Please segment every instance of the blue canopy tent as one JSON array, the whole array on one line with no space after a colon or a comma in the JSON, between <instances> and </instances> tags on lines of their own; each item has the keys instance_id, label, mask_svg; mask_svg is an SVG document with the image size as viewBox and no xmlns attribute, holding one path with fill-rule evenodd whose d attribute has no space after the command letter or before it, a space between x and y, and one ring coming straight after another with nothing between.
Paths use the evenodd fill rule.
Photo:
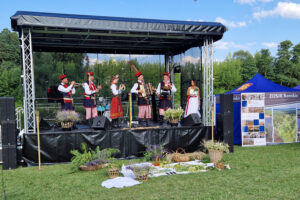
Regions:
<instances>
[{"instance_id":1,"label":"blue canopy tent","mask_svg":"<svg viewBox=\"0 0 300 200\"><path fill-rule=\"evenodd\" d=\"M293 88L294 89L300 90L300 85L298 85Z\"/></svg>"},{"instance_id":2,"label":"blue canopy tent","mask_svg":"<svg viewBox=\"0 0 300 200\"><path fill-rule=\"evenodd\" d=\"M241 140L241 106L240 102L241 102L240 94L243 93L259 93L280 92L299 92L299 90L282 86L271 81L263 77L261 74L257 73L254 77L245 83L231 91L224 93L227 94L233 94L233 98L234 106L233 104L234 112L234 144L239 145L241 145L242 141ZM220 113L220 103L218 102L219 98L217 96L216 113Z\"/></svg>"}]
</instances>

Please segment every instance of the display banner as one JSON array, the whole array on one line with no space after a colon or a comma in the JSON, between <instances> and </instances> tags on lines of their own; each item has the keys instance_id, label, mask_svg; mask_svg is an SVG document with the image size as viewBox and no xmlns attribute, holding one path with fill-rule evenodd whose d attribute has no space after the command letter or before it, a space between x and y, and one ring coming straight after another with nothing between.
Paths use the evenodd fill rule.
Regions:
<instances>
[{"instance_id":1,"label":"display banner","mask_svg":"<svg viewBox=\"0 0 300 200\"><path fill-rule=\"evenodd\" d=\"M299 126L300 124L300 112L299 114L300 106L300 92L278 92L274 93L265 93L265 116L266 138L268 144L288 143L299 142L300 138L299 136L300 130Z\"/></svg>"},{"instance_id":2,"label":"display banner","mask_svg":"<svg viewBox=\"0 0 300 200\"><path fill-rule=\"evenodd\" d=\"M242 142L242 146L261 146L266 145L265 126L265 93L242 93L241 96L241 126Z\"/></svg>"}]
</instances>

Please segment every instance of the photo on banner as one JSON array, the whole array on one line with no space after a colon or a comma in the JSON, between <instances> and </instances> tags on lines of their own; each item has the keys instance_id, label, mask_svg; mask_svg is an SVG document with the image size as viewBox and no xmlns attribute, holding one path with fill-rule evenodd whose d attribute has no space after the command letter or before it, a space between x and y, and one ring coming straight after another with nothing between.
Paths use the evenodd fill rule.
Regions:
<instances>
[{"instance_id":1,"label":"photo on banner","mask_svg":"<svg viewBox=\"0 0 300 200\"><path fill-rule=\"evenodd\" d=\"M300 92L279 92L277 93L266 93L265 100L265 116L266 138L267 144L273 144L288 143L299 142L300 138L299 136L300 132L300 127L299 129L300 121L300 112L299 114L300 106Z\"/></svg>"},{"instance_id":2,"label":"photo on banner","mask_svg":"<svg viewBox=\"0 0 300 200\"><path fill-rule=\"evenodd\" d=\"M265 93L242 93L241 96L241 124L242 142L242 146L261 146L266 145L265 124Z\"/></svg>"}]
</instances>

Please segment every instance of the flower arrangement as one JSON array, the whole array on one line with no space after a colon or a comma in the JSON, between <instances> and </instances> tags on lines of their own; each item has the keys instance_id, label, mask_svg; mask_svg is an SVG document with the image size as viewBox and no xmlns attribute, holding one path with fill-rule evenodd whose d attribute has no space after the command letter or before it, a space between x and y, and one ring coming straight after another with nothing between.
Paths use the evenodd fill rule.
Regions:
<instances>
[{"instance_id":1,"label":"flower arrangement","mask_svg":"<svg viewBox=\"0 0 300 200\"><path fill-rule=\"evenodd\" d=\"M165 111L164 113L164 117L167 121L168 119L170 123L178 123L178 121L181 117L184 112L184 110L180 107L181 108L171 109L170 108Z\"/></svg>"},{"instance_id":2,"label":"flower arrangement","mask_svg":"<svg viewBox=\"0 0 300 200\"><path fill-rule=\"evenodd\" d=\"M58 112L57 113L56 118L58 122L76 122L80 120L79 114L77 112L73 111L60 111Z\"/></svg>"},{"instance_id":3,"label":"flower arrangement","mask_svg":"<svg viewBox=\"0 0 300 200\"><path fill-rule=\"evenodd\" d=\"M135 179L141 181L147 181L149 172L151 168L151 166L146 164L134 164L136 165L131 165L126 168L132 170L135 176Z\"/></svg>"},{"instance_id":4,"label":"flower arrangement","mask_svg":"<svg viewBox=\"0 0 300 200\"><path fill-rule=\"evenodd\" d=\"M211 162L215 163L220 161L221 160L222 160L223 155L224 151L225 153L229 153L229 148L228 144L222 143L224 142L205 141L204 144L204 146L208 151L210 159Z\"/></svg>"},{"instance_id":5,"label":"flower arrangement","mask_svg":"<svg viewBox=\"0 0 300 200\"><path fill-rule=\"evenodd\" d=\"M70 169L74 172L80 169L84 170L88 168L88 171L97 169L102 168L105 164L110 163L112 163L113 158L112 157L114 153L118 153L119 151L120 150L111 148L100 150L100 146L97 146L95 150L89 149L85 143L81 143L81 152L77 150L73 150L70 152L73 156L71 159L72 168Z\"/></svg>"},{"instance_id":6,"label":"flower arrangement","mask_svg":"<svg viewBox=\"0 0 300 200\"><path fill-rule=\"evenodd\" d=\"M208 150L216 150L221 151L227 153L229 153L229 145L222 142L215 142L211 140L209 141L205 141L204 143L204 147Z\"/></svg>"},{"instance_id":7,"label":"flower arrangement","mask_svg":"<svg viewBox=\"0 0 300 200\"><path fill-rule=\"evenodd\" d=\"M162 157L167 150L164 148L164 144L160 144L162 145L152 145L148 146L145 152L144 153L144 157L146 161L150 161L150 160L154 161L158 159L156 158L162 158Z\"/></svg>"}]
</instances>

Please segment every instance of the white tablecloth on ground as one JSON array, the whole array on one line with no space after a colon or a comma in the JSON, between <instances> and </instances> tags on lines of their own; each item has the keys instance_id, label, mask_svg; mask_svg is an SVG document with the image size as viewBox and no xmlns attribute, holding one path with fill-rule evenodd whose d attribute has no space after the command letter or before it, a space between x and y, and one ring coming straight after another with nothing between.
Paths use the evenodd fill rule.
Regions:
<instances>
[{"instance_id":1,"label":"white tablecloth on ground","mask_svg":"<svg viewBox=\"0 0 300 200\"><path fill-rule=\"evenodd\" d=\"M140 182L128 177L116 177L118 178L109 179L105 181L103 181L101 185L104 187L109 188L107 189L115 187L116 188L130 187L135 185L140 184Z\"/></svg>"}]
</instances>

